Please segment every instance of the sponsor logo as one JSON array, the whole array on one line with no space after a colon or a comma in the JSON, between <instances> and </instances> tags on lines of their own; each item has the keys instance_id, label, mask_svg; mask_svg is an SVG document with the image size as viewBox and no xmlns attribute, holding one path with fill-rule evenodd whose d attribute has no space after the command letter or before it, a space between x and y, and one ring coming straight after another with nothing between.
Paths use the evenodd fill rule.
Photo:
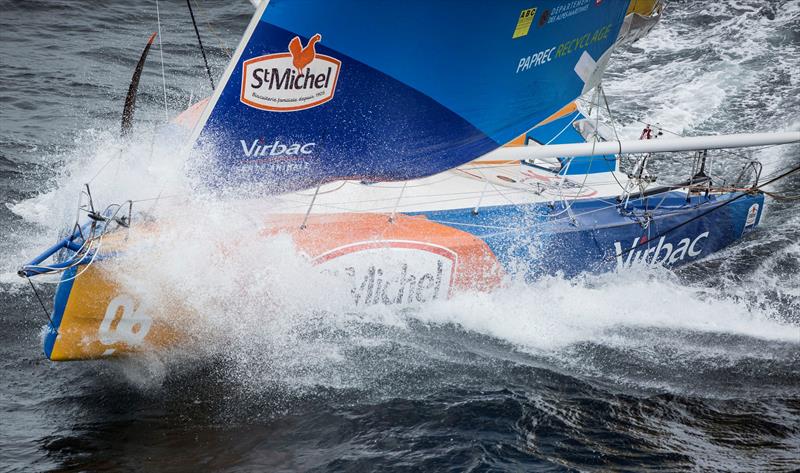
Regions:
<instances>
[{"instance_id":1,"label":"sponsor logo","mask_svg":"<svg viewBox=\"0 0 800 473\"><path fill-rule=\"evenodd\" d=\"M543 11L538 22L540 27L541 27L548 23L548 22L550 18L550 10L549 9Z\"/></svg>"},{"instance_id":2,"label":"sponsor logo","mask_svg":"<svg viewBox=\"0 0 800 473\"><path fill-rule=\"evenodd\" d=\"M612 25L609 24L592 32L587 33L581 36L560 44L557 48L556 57L560 57L568 55L576 51L585 50L590 45L608 38Z\"/></svg>"},{"instance_id":3,"label":"sponsor logo","mask_svg":"<svg viewBox=\"0 0 800 473\"><path fill-rule=\"evenodd\" d=\"M513 34L512 39L527 36L536 13L537 7L526 9L521 11Z\"/></svg>"},{"instance_id":4,"label":"sponsor logo","mask_svg":"<svg viewBox=\"0 0 800 473\"><path fill-rule=\"evenodd\" d=\"M523 72L535 67L546 64L552 60L552 53L556 51L556 47L551 47L553 48L546 49L522 58L519 60L516 72L517 73Z\"/></svg>"},{"instance_id":5,"label":"sponsor logo","mask_svg":"<svg viewBox=\"0 0 800 473\"><path fill-rule=\"evenodd\" d=\"M758 216L758 212L760 207L759 204L752 204L749 209L747 215L746 220L745 227L750 227L756 225Z\"/></svg>"},{"instance_id":6,"label":"sponsor logo","mask_svg":"<svg viewBox=\"0 0 800 473\"><path fill-rule=\"evenodd\" d=\"M583 51L591 45L598 42L606 40L610 33L612 25L610 24L588 33L552 47L532 53L519 59L516 69L516 74L547 64L553 60L565 57L577 51Z\"/></svg>"},{"instance_id":7,"label":"sponsor logo","mask_svg":"<svg viewBox=\"0 0 800 473\"><path fill-rule=\"evenodd\" d=\"M623 247L622 242L614 242L618 270L637 263L654 265L659 264L670 266L684 260L687 256L691 258L699 256L702 252L700 241L709 238L709 232L704 232L693 239L689 238L682 239L675 245L665 242L665 236L661 237L655 245L651 244L649 248L636 249L645 243L639 238L634 239L632 245Z\"/></svg>"},{"instance_id":8,"label":"sponsor logo","mask_svg":"<svg viewBox=\"0 0 800 473\"><path fill-rule=\"evenodd\" d=\"M240 140L243 152L246 157L251 158L287 156L309 155L313 153L316 143L302 143L285 144L278 140L268 144L264 139L257 139L249 143L244 140Z\"/></svg>"},{"instance_id":9,"label":"sponsor logo","mask_svg":"<svg viewBox=\"0 0 800 473\"><path fill-rule=\"evenodd\" d=\"M279 112L290 112L312 108L324 104L333 98L342 62L332 57L316 53L315 46L323 38L317 33L309 41L304 48L299 37L293 38L289 44L289 52L266 55L249 59L244 62L242 68L242 84L240 101L248 106L263 110Z\"/></svg>"},{"instance_id":10,"label":"sponsor logo","mask_svg":"<svg viewBox=\"0 0 800 473\"><path fill-rule=\"evenodd\" d=\"M550 20L549 18L550 23L555 23L581 13L588 11L590 7L591 0L574 0L572 1L564 2L552 9ZM599 5L599 2L594 1L595 5Z\"/></svg>"},{"instance_id":11,"label":"sponsor logo","mask_svg":"<svg viewBox=\"0 0 800 473\"><path fill-rule=\"evenodd\" d=\"M355 305L361 307L378 305L397 306L410 306L441 299L446 299L449 295L457 265L457 254L451 250L441 246L423 242L399 240L362 242L334 249L316 258L314 262L324 271L347 279L352 283L351 294Z\"/></svg>"}]
</instances>

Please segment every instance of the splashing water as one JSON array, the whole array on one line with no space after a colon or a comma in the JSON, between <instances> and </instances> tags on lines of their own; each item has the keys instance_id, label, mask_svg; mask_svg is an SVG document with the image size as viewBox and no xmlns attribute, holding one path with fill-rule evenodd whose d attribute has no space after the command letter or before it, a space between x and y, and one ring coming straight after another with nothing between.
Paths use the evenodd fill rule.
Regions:
<instances>
[{"instance_id":1,"label":"splashing water","mask_svg":"<svg viewBox=\"0 0 800 473\"><path fill-rule=\"evenodd\" d=\"M585 468L587 457L599 451L616 460L608 468L630 468L631 460L618 452L630 448L655 461L676 461L675 469L703 464L730 470L763 470L774 464L792 465L791 445L798 443L796 402L800 377L800 280L800 219L796 202L772 202L761 228L737 245L677 272L648 268L567 280L553 276L528 284L511 279L493 293L468 293L418 309L399 311L380 306L353 313L344 283L319 272L283 236L253 238L264 225L251 207L196 191L177 146L145 121L127 144L116 138L116 115L92 130L84 130L30 173L36 189L10 195L1 250L7 256L0 265L0 284L10 299L26 290L14 273L18 264L50 244L74 220L79 188L89 181L97 204L147 199L135 205L161 223L156 232L139 231L130 251L112 263L115 277L143 304L160 309L156 316L187 331L190 340L179 349L99 364L53 368L50 393L76 392L74 400L41 401L42 418L49 419L65 405L103 425L117 414L104 403L130 402L131 416L164 417L165 426L143 425L143 430L174 434L174 425L239 427L277 417L290 425L282 430L271 423L264 440L302 454L307 443L355 446L354 458L383 458L425 451L409 461L412 468L434 468L425 454L459 464L459 450L450 444L479 445L486 457L520 462L511 464L524 470L530 458L555 458L554 464ZM616 54L605 85L623 135L637 138L643 121L692 134L797 128L800 44L797 40L800 1L723 3L672 2L661 25L646 39ZM765 162L765 176L796 162L797 146L744 153ZM200 87L193 81L183 88L187 58L169 70L170 94L188 96ZM246 19L246 4L236 15L221 7L210 10L226 20L230 44ZM143 117L161 116L160 90L144 90ZM737 415L748 420L738 439L725 438L718 430ZM178 41L167 36L165 47L184 53L194 41L188 25ZM245 455L219 436L208 443L233 450L236 461ZM81 421L64 414L67 430L89 429ZM175 412L152 414L151 405L166 402ZM38 358L27 345L10 358ZM578 457L546 453L573 445ZM11 300L4 311L31 315ZM763 453L742 459L740 445L751 448ZM487 430L478 432L458 423L458 416ZM220 49L211 54L220 70L226 58ZM790 180L776 188L790 193L800 182ZM317 454L329 459L340 455L318 446ZM751 446L768 437L774 447ZM42 445L47 433L28 441ZM603 436L623 439L621 448Z\"/></svg>"},{"instance_id":2,"label":"splashing water","mask_svg":"<svg viewBox=\"0 0 800 473\"><path fill-rule=\"evenodd\" d=\"M253 238L264 227L250 208L195 191L174 134L140 129L131 141L125 143L108 132L88 131L81 134L74 148L59 159L65 166L53 179L54 188L8 207L35 228L11 242L17 255L32 253L74 220L76 189L89 182L96 203L122 202L129 199L163 224L155 231L135 238L130 252L113 263L114 277L148 307L160 307L164 320L183 312L192 316L172 321L191 333L196 356L224 355L252 376L255 371L266 377L258 382L288 381L307 385L360 386L360 380L340 381L352 368L346 358L358 343L383 343L370 337L358 340L362 327L390 327L396 336L407 337L409 320L431 326L448 326L492 337L523 352L558 357L584 342L641 351L656 341L650 330L734 335L774 342L797 343L799 332L768 303L756 307L734 296L741 288L722 290L689 284L669 272L653 268L567 280L550 277L528 285L512 280L497 292L466 294L418 311L397 313L385 308L359 314L349 313L348 290L339 282L319 273L295 251L288 238ZM663 123L689 126L709 120L735 86L730 69L705 71L664 96L657 96L665 104L649 111ZM661 28L637 46L646 49L667 37L675 46L678 55L686 46L678 33ZM635 97L639 78L613 82L622 95ZM674 64L648 72L667 81L682 69ZM687 347L679 336L675 343L666 342L676 353L687 348L696 357L703 347ZM19 260L8 259L3 270L3 281L16 280L12 273ZM742 355L733 346L716 354L733 360ZM691 100L684 94L696 91L701 82L702 95ZM730 26L721 25L716 35L723 34ZM739 74L736 81L755 79ZM787 224L796 229L796 219ZM733 60L735 67L745 60ZM797 294L795 286L787 293Z\"/></svg>"}]
</instances>

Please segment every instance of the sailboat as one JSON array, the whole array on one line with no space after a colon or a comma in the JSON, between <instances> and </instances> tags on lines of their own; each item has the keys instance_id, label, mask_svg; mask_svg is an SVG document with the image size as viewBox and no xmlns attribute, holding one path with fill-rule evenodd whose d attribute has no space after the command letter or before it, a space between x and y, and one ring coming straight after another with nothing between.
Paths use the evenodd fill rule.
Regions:
<instances>
[{"instance_id":1,"label":"sailboat","mask_svg":"<svg viewBox=\"0 0 800 473\"><path fill-rule=\"evenodd\" d=\"M699 260L735 242L760 224L765 202L758 163L748 163L737 182L719 185L705 173L709 149L800 142L800 132L665 139L647 127L641 140L623 141L599 121L603 72L615 47L646 34L663 14L661 1L538 1L536 6L510 2L434 2L411 0L387 10L385 3L348 1L261 2L212 96L190 107L167 126L187 135L185 149L198 190L259 206L259 196L271 196L256 214L263 225L249 237L266 245L274 234L289 236L296 251L321 271L347 281L355 310L378 305L405 308L442 300L462 291L492 291L509 275L529 280L556 273L569 278L585 272L623 271L634 265L677 266ZM138 222L133 201L96 208L88 185L83 192L82 216L63 239L20 268L19 275L30 280L45 274L61 275L44 338L44 354L51 360L95 359L179 343L181 333L138 302L113 274L113 263L140 233L154 232L169 222ZM657 186L645 168L651 153L692 151L691 171L685 182ZM621 172L619 156L630 152L639 157L633 173ZM587 96L594 115L576 100Z\"/></svg>"}]
</instances>

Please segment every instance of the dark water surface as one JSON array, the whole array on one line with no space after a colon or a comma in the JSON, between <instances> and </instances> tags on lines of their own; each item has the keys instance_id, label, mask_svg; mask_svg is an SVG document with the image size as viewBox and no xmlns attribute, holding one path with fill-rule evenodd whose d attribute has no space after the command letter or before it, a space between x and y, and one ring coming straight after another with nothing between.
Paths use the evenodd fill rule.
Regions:
<instances>
[{"instance_id":1,"label":"dark water surface","mask_svg":"<svg viewBox=\"0 0 800 473\"><path fill-rule=\"evenodd\" d=\"M42 359L40 334L43 316L28 287L14 275L15 267L54 240L73 214L79 185L94 176L112 151L131 71L149 34L157 29L154 1L49 0L38 2L0 0L0 201L1 251L5 254L0 273L0 471L464 471L792 471L800 467L800 209L797 201L771 202L761 229L719 255L674 273L656 270L511 286L491 295L470 295L415 313L346 314L313 310L291 301L266 309L239 298L240 290L199 270L180 275L196 287L218 292L226 303L208 307L209 330L199 335L207 347L197 353L170 353L117 361L55 364ZM625 135L637 137L644 121L689 134L798 129L800 120L800 1L691 1L671 1L663 23L648 38L616 54L605 85ZM160 5L169 117L210 92L184 2L161 1ZM215 75L220 75L253 10L247 1L200 1L196 11ZM121 199L145 185L150 175L167 189L181 170L163 150L126 168L105 169L98 192ZM148 150L148 131L165 118L159 50L154 47L143 76L136 136ZM722 154L720 166L735 167L745 156L762 160L767 176L800 162L800 146ZM301 301L326 298L288 272L289 286L259 279L245 282L247 293L284 292ZM207 209L197 232L222 230L225 218ZM800 194L800 176L772 187L777 193ZM186 261L164 260L162 266L180 268ZM668 162L653 165L665 173L672 172Z\"/></svg>"}]
</instances>

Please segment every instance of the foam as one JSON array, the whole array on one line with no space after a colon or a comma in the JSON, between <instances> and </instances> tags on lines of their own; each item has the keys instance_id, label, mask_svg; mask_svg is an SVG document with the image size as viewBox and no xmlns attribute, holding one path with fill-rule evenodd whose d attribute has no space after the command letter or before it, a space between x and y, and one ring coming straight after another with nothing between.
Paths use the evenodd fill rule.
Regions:
<instances>
[{"instance_id":1,"label":"foam","mask_svg":"<svg viewBox=\"0 0 800 473\"><path fill-rule=\"evenodd\" d=\"M157 232L134 239L133 248L117 262L115 276L143 304L160 309L157 317L187 326L194 339L185 352L169 355L177 359L223 356L233 364L234 378L248 385L287 383L298 386L364 387L405 365L423 366L442 354L434 344L413 346L416 326L449 327L498 342L497 347L567 360L575 347L590 344L647 352L654 344L672 344L676 358L695 359L708 355L734 363L747 356L776 356L773 351L755 349L766 343L800 345L799 327L784 321L770 294L777 292L800 298L798 283L775 274L780 254L758 260L756 269L746 277L723 275L692 286L668 271L648 269L568 280L552 276L528 285L512 279L494 293L467 293L414 312L396 312L378 307L355 314L349 304L348 287L317 272L284 237L252 239L262 229L256 217L235 203L196 193L176 145L142 129L126 144L107 131L85 130L60 160L66 164L49 189L32 198L9 205L22 222L2 248L7 257L0 267L0 282L19 282L15 267L50 244L62 229L72 224L80 186L90 181L97 204L163 196L162 201L136 204L164 222ZM642 125L633 119L657 123L679 132L700 133L722 118L727 131L780 128L797 129L796 105L779 90L742 114L725 114L731 101L761 87L765 69L787 74L788 88L798 89L798 45L782 44L780 53L771 52L775 24L759 18L755 3L742 16L726 5L707 6L707 12L724 19L702 30L702 39L679 24L697 13L668 8L664 21L650 36L614 57L606 86L614 109L621 109L624 136L638 138ZM757 237L715 257L734 259L751 248L772 244L800 223L791 213L778 213ZM355 353L396 345L411 346L420 353L369 367ZM752 340L750 349L689 344L678 334L687 332L701 336L731 335ZM143 358L154 374L141 375L142 369L129 365L133 383L163 379L162 358ZM758 151L755 155L769 164L768 173L778 169L794 156L792 149ZM775 20L784 26L798 17L800 2L789 2ZM800 258L797 242L782 246L788 256ZM766 66L757 64L760 55L781 58ZM673 362L658 352L651 352L658 362ZM190 319L176 317L179 312L191 314ZM171 196L180 196L179 204L172 203Z\"/></svg>"}]
</instances>

